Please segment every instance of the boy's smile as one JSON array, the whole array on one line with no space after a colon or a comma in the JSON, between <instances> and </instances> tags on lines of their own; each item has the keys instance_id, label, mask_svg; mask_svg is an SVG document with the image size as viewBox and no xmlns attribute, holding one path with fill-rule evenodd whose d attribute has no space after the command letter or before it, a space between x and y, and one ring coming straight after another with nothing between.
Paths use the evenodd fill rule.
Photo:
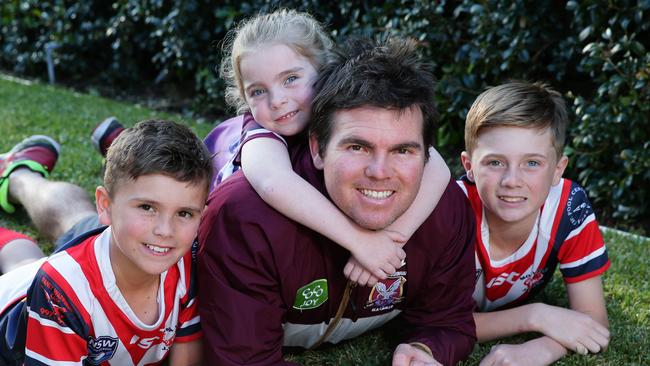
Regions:
<instances>
[{"instance_id":1,"label":"boy's smile","mask_svg":"<svg viewBox=\"0 0 650 366\"><path fill-rule=\"evenodd\" d=\"M123 180L111 199L103 187L98 188L97 199L102 223L111 225L112 231L110 254L112 266L117 278L125 276L132 279L156 276L163 272L178 261L189 249L197 233L200 217L205 204L206 192L204 185L181 182L171 177L160 174L148 174L133 180Z\"/></svg>"},{"instance_id":2,"label":"boy's smile","mask_svg":"<svg viewBox=\"0 0 650 366\"><path fill-rule=\"evenodd\" d=\"M544 203L551 186L559 183L568 159L564 156L558 159L552 143L553 139L550 129L543 130L515 127L494 127L485 129L478 137L476 147L472 153L463 152L461 158L463 166L475 182L481 199L484 205L486 217L491 228L507 226L512 227L516 225L527 232L531 229L540 208Z\"/></svg>"}]
</instances>

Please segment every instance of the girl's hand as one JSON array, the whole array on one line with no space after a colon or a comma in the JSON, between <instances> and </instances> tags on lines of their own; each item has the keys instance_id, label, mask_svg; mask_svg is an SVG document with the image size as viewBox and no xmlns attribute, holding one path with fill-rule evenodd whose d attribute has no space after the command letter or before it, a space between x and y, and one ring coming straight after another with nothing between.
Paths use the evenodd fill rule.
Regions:
<instances>
[{"instance_id":1,"label":"girl's hand","mask_svg":"<svg viewBox=\"0 0 650 366\"><path fill-rule=\"evenodd\" d=\"M361 239L355 243L352 252L353 257L349 260L344 269L344 273L347 278L356 283L363 286L367 285L374 286L379 279L385 279L401 267L406 254L402 248L407 239L398 232L384 230L376 232L370 231L365 232L361 235Z\"/></svg>"}]
</instances>

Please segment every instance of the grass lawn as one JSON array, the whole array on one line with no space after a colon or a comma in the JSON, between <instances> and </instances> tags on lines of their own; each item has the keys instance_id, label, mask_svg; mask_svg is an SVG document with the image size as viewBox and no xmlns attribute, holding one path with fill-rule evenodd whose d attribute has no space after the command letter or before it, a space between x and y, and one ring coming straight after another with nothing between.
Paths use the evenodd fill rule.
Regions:
<instances>
[{"instance_id":1,"label":"grass lawn","mask_svg":"<svg viewBox=\"0 0 650 366\"><path fill-rule=\"evenodd\" d=\"M25 137L34 134L46 134L61 142L62 150L58 164L50 179L69 181L84 187L90 195L101 181L101 159L91 146L89 135L96 123L109 116L115 116L123 123L129 126L140 120L152 118L173 119L187 124L202 138L212 127L212 123L199 122L182 116L153 111L142 107L113 101L90 95L83 95L60 88L16 79L0 74L0 152L6 151ZM585 356L572 355L562 360L558 365L650 365L650 272L650 240L631 236L615 231L605 231L605 237L613 265L603 278L612 334L609 350L602 354ZM317 351L307 351L288 355L291 360L307 365L386 365L390 363L391 349L385 333L379 330L339 346ZM38 237L24 212L19 210L15 215L0 214L0 226L8 227ZM566 306L567 302L559 272L539 300L549 303ZM490 349L492 344L478 345L465 365L475 365ZM51 247L51 242L39 241L46 249ZM518 342L528 338L518 337L507 341Z\"/></svg>"}]
</instances>

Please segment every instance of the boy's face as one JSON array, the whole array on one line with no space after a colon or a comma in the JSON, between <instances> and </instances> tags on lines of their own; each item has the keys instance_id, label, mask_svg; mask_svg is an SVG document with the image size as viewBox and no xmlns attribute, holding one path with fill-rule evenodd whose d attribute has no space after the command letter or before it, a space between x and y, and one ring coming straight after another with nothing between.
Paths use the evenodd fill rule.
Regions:
<instances>
[{"instance_id":1,"label":"boy's face","mask_svg":"<svg viewBox=\"0 0 650 366\"><path fill-rule=\"evenodd\" d=\"M118 275L144 279L148 276L157 276L176 263L189 249L197 234L200 217L205 205L207 194L206 185L183 182L162 174L148 174L133 180L120 181L112 199L103 187L97 188L96 201L101 224L112 226L112 232L110 253L113 270Z\"/></svg>"},{"instance_id":2,"label":"boy's face","mask_svg":"<svg viewBox=\"0 0 650 366\"><path fill-rule=\"evenodd\" d=\"M275 45L263 46L243 55L240 62L240 67L245 98L254 118L262 127L285 136L293 136L304 130L309 122L311 111L311 104L313 97L313 86L317 73L313 66L308 59L298 54L285 45Z\"/></svg>"},{"instance_id":3,"label":"boy's face","mask_svg":"<svg viewBox=\"0 0 650 366\"><path fill-rule=\"evenodd\" d=\"M471 156L466 152L461 153L461 162L468 175L475 183L484 206L488 222L492 226L504 227L521 226L523 231L532 228L538 212L547 197L551 186L559 183L567 163L567 158L563 156L559 158L552 144L552 133L550 129L540 130L516 127L494 127L485 129L478 137L476 146Z\"/></svg>"}]
</instances>

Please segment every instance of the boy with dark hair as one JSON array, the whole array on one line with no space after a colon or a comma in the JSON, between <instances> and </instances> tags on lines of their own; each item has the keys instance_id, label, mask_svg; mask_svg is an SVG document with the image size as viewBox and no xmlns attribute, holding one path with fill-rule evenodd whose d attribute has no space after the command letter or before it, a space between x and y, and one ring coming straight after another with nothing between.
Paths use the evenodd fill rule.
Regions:
<instances>
[{"instance_id":1,"label":"boy with dark hair","mask_svg":"<svg viewBox=\"0 0 650 366\"><path fill-rule=\"evenodd\" d=\"M481 365L494 365L507 361L511 364L544 365L552 363L571 351L583 354L599 352L607 346L609 339L608 322L600 275L610 266L604 242L586 193L578 184L562 177L568 158L562 154L568 120L565 103L559 93L540 83L511 82L487 90L476 99L467 116L465 130L466 151L461 154L461 162L467 174L458 183L468 196L477 218L476 269L476 285L474 295L478 310L474 315L478 340L482 342L526 332L538 332L545 335L519 345L501 344L493 348ZM552 277L557 264L565 280L571 310L540 303L525 304L525 300L542 289Z\"/></svg>"},{"instance_id":2,"label":"boy with dark hair","mask_svg":"<svg viewBox=\"0 0 650 366\"><path fill-rule=\"evenodd\" d=\"M50 257L19 268L0 277L0 330L5 336L0 339L0 360L5 364L41 365L46 364L98 364L124 365L159 364L168 357L171 365L187 365L199 363L201 359L200 344L201 333L195 299L196 293L194 274L195 239L212 175L210 156L203 144L188 128L174 122L153 120L141 122L123 131L109 148L106 162L105 185L96 189L97 217L89 216L72 227L70 233L100 224L109 226L87 232L68 243ZM32 173L31 169L22 169L15 172Z\"/></svg>"}]
</instances>

